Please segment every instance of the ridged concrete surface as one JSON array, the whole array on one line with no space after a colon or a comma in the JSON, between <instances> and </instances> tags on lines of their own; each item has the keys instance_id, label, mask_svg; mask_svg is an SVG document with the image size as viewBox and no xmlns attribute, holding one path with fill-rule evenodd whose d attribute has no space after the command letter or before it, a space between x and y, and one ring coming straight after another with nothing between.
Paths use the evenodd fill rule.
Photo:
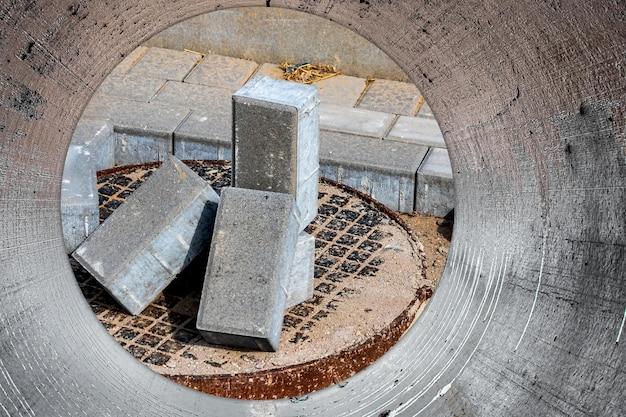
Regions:
<instances>
[{"instance_id":1,"label":"ridged concrete surface","mask_svg":"<svg viewBox=\"0 0 626 417\"><path fill-rule=\"evenodd\" d=\"M626 402L625 334L617 344L626 304L625 177L626 5L612 1L538 3L530 0L445 1L220 1L121 1L97 2L1 0L0 5L0 301L0 415L17 416L297 416L622 416ZM446 136L455 175L457 199L453 245L443 280L425 314L393 350L377 363L347 382L304 398L271 402L234 402L202 395L168 382L135 361L105 333L82 298L64 254L59 213L59 191L64 157L75 123L93 91L124 54L170 24L217 7L265 5L296 8L329 18L361 33L394 58L423 91Z\"/></svg>"}]
</instances>

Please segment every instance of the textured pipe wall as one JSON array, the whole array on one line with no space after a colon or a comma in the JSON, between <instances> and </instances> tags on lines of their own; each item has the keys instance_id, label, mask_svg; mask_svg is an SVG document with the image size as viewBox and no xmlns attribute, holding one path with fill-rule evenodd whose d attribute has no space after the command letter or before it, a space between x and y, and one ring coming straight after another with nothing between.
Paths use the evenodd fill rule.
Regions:
<instances>
[{"instance_id":1,"label":"textured pipe wall","mask_svg":"<svg viewBox=\"0 0 626 417\"><path fill-rule=\"evenodd\" d=\"M15 416L309 416L388 416L622 416L626 401L625 334L617 344L626 305L625 259L626 5L620 1L596 0L590 2L517 0L453 1L385 0L353 1L330 0L216 1L198 0L124 1L0 0L0 415ZM59 191L64 156L77 118L95 88L122 57L151 35L183 19L222 7L265 4L299 9L337 21L368 38L394 58L422 90L440 122L450 149L458 198L453 246L442 283L423 317L384 358L348 382L294 401L242 402L213 398L172 384L135 361L105 333L82 298L64 254L59 212Z\"/></svg>"}]
</instances>

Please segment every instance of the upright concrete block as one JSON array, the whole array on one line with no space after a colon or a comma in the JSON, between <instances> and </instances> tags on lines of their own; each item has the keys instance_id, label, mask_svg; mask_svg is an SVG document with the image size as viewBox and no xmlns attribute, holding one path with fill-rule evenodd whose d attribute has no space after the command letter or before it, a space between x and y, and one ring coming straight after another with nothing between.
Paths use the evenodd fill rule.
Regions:
<instances>
[{"instance_id":1,"label":"upright concrete block","mask_svg":"<svg viewBox=\"0 0 626 417\"><path fill-rule=\"evenodd\" d=\"M67 253L73 252L99 225L99 207L95 163L89 147L83 142L70 145L65 161L61 192L61 211L64 242Z\"/></svg>"},{"instance_id":2,"label":"upright concrete block","mask_svg":"<svg viewBox=\"0 0 626 417\"><path fill-rule=\"evenodd\" d=\"M415 200L415 210L420 213L443 217L447 215L454 207L455 197L453 178L453 174L447 149L432 148L429 152L418 172Z\"/></svg>"},{"instance_id":3,"label":"upright concrete block","mask_svg":"<svg viewBox=\"0 0 626 417\"><path fill-rule=\"evenodd\" d=\"M293 194L296 202L296 214L299 220L301 230L314 219L317 213L317 193L319 162L319 103L315 87L265 77L255 77L233 95L233 113L234 127L233 142L234 156L233 185L237 187Z\"/></svg>"},{"instance_id":4,"label":"upright concrete block","mask_svg":"<svg viewBox=\"0 0 626 417\"><path fill-rule=\"evenodd\" d=\"M313 295L314 285L315 238L311 235L305 232L301 232L298 237L294 255L288 279L287 292L286 309L310 299Z\"/></svg>"},{"instance_id":5,"label":"upright concrete block","mask_svg":"<svg viewBox=\"0 0 626 417\"><path fill-rule=\"evenodd\" d=\"M299 227L294 214L294 199L288 194L237 188L224 188L221 195L198 316L197 328L209 343L272 351L278 350L286 298L285 286L292 263Z\"/></svg>"},{"instance_id":6,"label":"upright concrete block","mask_svg":"<svg viewBox=\"0 0 626 417\"><path fill-rule=\"evenodd\" d=\"M206 182L180 161L170 156L157 171L110 216L72 255L105 287L118 302L134 315L140 313L174 278L197 255L208 246L214 221L218 196Z\"/></svg>"}]
</instances>

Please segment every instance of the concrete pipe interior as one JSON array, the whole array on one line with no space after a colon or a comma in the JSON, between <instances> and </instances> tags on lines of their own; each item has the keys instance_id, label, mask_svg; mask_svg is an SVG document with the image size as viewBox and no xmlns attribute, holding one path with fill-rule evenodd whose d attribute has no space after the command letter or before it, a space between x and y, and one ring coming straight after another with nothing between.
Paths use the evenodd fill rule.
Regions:
<instances>
[{"instance_id":1,"label":"concrete pipe interior","mask_svg":"<svg viewBox=\"0 0 626 417\"><path fill-rule=\"evenodd\" d=\"M0 261L2 306L0 310L0 413L10 416L95 415L109 416L268 415L286 416L493 415L529 416L622 415L626 401L623 337L626 297L625 262L625 168L626 8L617 2L599 1L582 5L518 1L470 3L390 2L253 1L151 3L1 2L0 43L2 51L0 185ZM299 398L263 402L225 400L185 389L144 368L111 339L90 312L76 284L62 246L58 197L64 157L74 126L94 90L124 55L151 35L183 19L220 8L248 5L286 6L325 17L351 28L377 45L399 64L427 97L444 131L454 168L457 199L453 245L442 281L426 312L397 345L380 360L345 383Z\"/></svg>"}]
</instances>

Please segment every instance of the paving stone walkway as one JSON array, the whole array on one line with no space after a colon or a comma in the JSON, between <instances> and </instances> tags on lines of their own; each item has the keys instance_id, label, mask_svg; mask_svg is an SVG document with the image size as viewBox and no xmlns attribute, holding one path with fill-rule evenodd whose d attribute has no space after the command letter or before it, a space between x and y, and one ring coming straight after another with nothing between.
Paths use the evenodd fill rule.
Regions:
<instances>
[{"instance_id":1,"label":"paving stone walkway","mask_svg":"<svg viewBox=\"0 0 626 417\"><path fill-rule=\"evenodd\" d=\"M392 209L403 212L417 211L444 217L453 207L454 197L451 166L440 129L421 93L413 84L383 79L370 80L346 75L340 75L314 84L318 88L320 101L320 167L324 177L344 183L372 196ZM83 114L84 119L109 119L114 127L115 164L144 163L163 158L170 152L182 159L231 159L232 121L231 95L255 74L282 79L282 71L276 64L255 62L237 58L158 48L139 47L122 61L100 87Z\"/></svg>"}]
</instances>

